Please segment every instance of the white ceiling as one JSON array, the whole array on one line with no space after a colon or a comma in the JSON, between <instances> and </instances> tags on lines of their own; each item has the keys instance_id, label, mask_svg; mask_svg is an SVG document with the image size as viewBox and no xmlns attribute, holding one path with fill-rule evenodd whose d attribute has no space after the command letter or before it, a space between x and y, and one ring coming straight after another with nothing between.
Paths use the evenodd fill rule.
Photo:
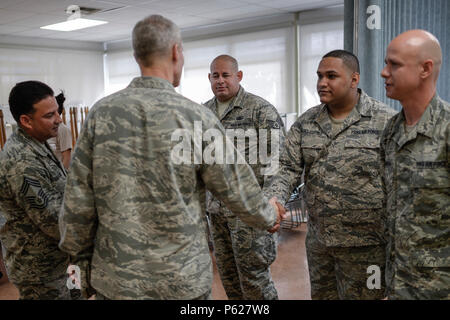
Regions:
<instances>
[{"instance_id":1,"label":"white ceiling","mask_svg":"<svg viewBox=\"0 0 450 320\"><path fill-rule=\"evenodd\" d=\"M105 42L130 38L131 31L137 21L150 14L160 14L174 21L178 26L184 30L242 19L289 13L329 6L343 3L343 0L0 0L0 35L12 37L26 37L101 42ZM64 10L71 4L92 8L100 9L103 11L82 17L108 21L109 23L104 25L71 32L60 32L40 29L41 26L65 21L67 17Z\"/></svg>"}]
</instances>

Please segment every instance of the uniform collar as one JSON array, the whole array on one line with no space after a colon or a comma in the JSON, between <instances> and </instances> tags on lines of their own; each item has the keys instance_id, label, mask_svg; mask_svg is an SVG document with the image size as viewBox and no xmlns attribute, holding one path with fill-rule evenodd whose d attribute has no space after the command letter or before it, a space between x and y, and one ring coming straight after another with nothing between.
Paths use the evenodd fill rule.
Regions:
<instances>
[{"instance_id":1,"label":"uniform collar","mask_svg":"<svg viewBox=\"0 0 450 320\"><path fill-rule=\"evenodd\" d=\"M224 115L219 115L220 120L224 119L229 112L235 108L243 108L243 101L245 97L246 92L242 86L240 86L240 88L237 94L230 102L227 108L223 114ZM217 98L214 98L214 104L217 115L218 102Z\"/></svg>"},{"instance_id":2,"label":"uniform collar","mask_svg":"<svg viewBox=\"0 0 450 320\"><path fill-rule=\"evenodd\" d=\"M147 76L143 76L139 77L135 77L131 82L128 87L131 88L149 88L160 89L175 90L173 86L168 80L160 78Z\"/></svg>"},{"instance_id":3,"label":"uniform collar","mask_svg":"<svg viewBox=\"0 0 450 320\"><path fill-rule=\"evenodd\" d=\"M240 88L237 94L233 99L230 104L234 109L234 107L243 108L243 102L246 92L242 86L240 86Z\"/></svg>"},{"instance_id":4,"label":"uniform collar","mask_svg":"<svg viewBox=\"0 0 450 320\"><path fill-rule=\"evenodd\" d=\"M42 143L32 137L28 134L18 125L15 132L19 141L26 146L30 147L33 151L42 157L48 157L58 165L62 171L65 177L66 175L66 171L64 167L60 161L55 156L47 142Z\"/></svg>"},{"instance_id":5,"label":"uniform collar","mask_svg":"<svg viewBox=\"0 0 450 320\"><path fill-rule=\"evenodd\" d=\"M358 89L360 96L356 105L352 110L343 123L342 130L335 134L338 134L357 122L363 117L372 117L372 111L370 105L368 102L369 97L362 89ZM321 104L319 112L314 121L318 124L321 129L330 137L332 132L332 126L329 113L328 108L326 104Z\"/></svg>"},{"instance_id":6,"label":"uniform collar","mask_svg":"<svg viewBox=\"0 0 450 320\"><path fill-rule=\"evenodd\" d=\"M392 139L397 143L400 148L405 144L410 141L416 139L418 134L425 136L431 139L433 136L433 131L436 123L438 119L438 115L440 110L441 99L436 93L427 107L421 118L412 131L407 134L405 132L404 126L406 122L403 108L394 124L395 131Z\"/></svg>"},{"instance_id":7,"label":"uniform collar","mask_svg":"<svg viewBox=\"0 0 450 320\"><path fill-rule=\"evenodd\" d=\"M46 142L42 143L32 137L28 134L19 126L17 126L16 130L16 134L17 134L19 139L26 145L30 146L35 152L44 157L52 153L51 152L49 148L49 147Z\"/></svg>"}]
</instances>

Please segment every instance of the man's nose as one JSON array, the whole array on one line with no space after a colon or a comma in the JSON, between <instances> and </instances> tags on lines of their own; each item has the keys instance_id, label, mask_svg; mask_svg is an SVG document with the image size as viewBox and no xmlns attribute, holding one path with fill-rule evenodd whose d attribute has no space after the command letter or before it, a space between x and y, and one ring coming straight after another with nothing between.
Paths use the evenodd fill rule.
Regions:
<instances>
[{"instance_id":1,"label":"man's nose","mask_svg":"<svg viewBox=\"0 0 450 320\"><path fill-rule=\"evenodd\" d=\"M317 84L318 87L321 88L326 87L328 83L325 77L321 77L323 78L319 78Z\"/></svg>"},{"instance_id":2,"label":"man's nose","mask_svg":"<svg viewBox=\"0 0 450 320\"><path fill-rule=\"evenodd\" d=\"M387 69L387 66L386 66L382 69L381 73L381 77L386 78L389 76L389 73Z\"/></svg>"}]
</instances>

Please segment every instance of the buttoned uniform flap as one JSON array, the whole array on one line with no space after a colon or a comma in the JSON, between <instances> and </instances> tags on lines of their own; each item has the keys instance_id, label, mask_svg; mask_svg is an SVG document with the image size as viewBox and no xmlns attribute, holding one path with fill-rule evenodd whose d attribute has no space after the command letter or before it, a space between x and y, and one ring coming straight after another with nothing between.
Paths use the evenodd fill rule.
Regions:
<instances>
[{"instance_id":1,"label":"buttoned uniform flap","mask_svg":"<svg viewBox=\"0 0 450 320\"><path fill-rule=\"evenodd\" d=\"M376 136L371 136L367 137L361 137L353 139L347 139L345 142L344 147L347 148L358 148L375 149L379 149L380 147L380 142L378 137Z\"/></svg>"},{"instance_id":2,"label":"buttoned uniform flap","mask_svg":"<svg viewBox=\"0 0 450 320\"><path fill-rule=\"evenodd\" d=\"M447 161L429 161L420 159L416 161L416 167L413 173L412 181L413 183L413 188L446 189L450 189L450 178L449 180L450 170ZM450 190L447 190L447 196L450 196L449 194Z\"/></svg>"},{"instance_id":3,"label":"buttoned uniform flap","mask_svg":"<svg viewBox=\"0 0 450 320\"><path fill-rule=\"evenodd\" d=\"M450 211L450 182L448 169L444 163L435 162L419 161L413 169L411 173L412 205L414 209L410 218L416 223L421 226L436 227L442 226L449 223Z\"/></svg>"},{"instance_id":4,"label":"buttoned uniform flap","mask_svg":"<svg viewBox=\"0 0 450 320\"><path fill-rule=\"evenodd\" d=\"M301 145L301 148L304 149L308 149L321 150L324 146L324 142L322 141L303 141Z\"/></svg>"},{"instance_id":5,"label":"buttoned uniform flap","mask_svg":"<svg viewBox=\"0 0 450 320\"><path fill-rule=\"evenodd\" d=\"M322 158L325 152L324 148L326 147L324 142L318 139L316 141L315 139L311 141L308 139L304 140L306 141L302 141L301 146L301 150L304 160L307 165L311 166Z\"/></svg>"},{"instance_id":6,"label":"buttoned uniform flap","mask_svg":"<svg viewBox=\"0 0 450 320\"><path fill-rule=\"evenodd\" d=\"M240 116L236 117L232 117L225 119L222 120L222 125L227 129L237 129L242 128L240 129L254 128L254 124L250 118L238 117Z\"/></svg>"},{"instance_id":7,"label":"buttoned uniform flap","mask_svg":"<svg viewBox=\"0 0 450 320\"><path fill-rule=\"evenodd\" d=\"M412 265L416 267L433 268L450 268L450 246L448 246L443 248L429 249L418 250L412 251L409 257L409 261Z\"/></svg>"}]
</instances>

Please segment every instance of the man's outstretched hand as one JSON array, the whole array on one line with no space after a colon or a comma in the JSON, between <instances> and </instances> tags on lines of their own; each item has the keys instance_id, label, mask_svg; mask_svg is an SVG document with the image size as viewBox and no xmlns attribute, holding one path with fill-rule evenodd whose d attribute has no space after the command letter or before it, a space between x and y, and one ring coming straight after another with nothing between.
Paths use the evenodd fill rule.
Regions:
<instances>
[{"instance_id":1,"label":"man's outstretched hand","mask_svg":"<svg viewBox=\"0 0 450 320\"><path fill-rule=\"evenodd\" d=\"M279 229L281 225L280 225L282 220L286 218L286 210L282 204L281 206L281 204L276 197L272 197L269 201L269 202L274 208L277 214L277 217L275 225L272 228L268 230L268 232L273 233L277 232Z\"/></svg>"}]
</instances>

